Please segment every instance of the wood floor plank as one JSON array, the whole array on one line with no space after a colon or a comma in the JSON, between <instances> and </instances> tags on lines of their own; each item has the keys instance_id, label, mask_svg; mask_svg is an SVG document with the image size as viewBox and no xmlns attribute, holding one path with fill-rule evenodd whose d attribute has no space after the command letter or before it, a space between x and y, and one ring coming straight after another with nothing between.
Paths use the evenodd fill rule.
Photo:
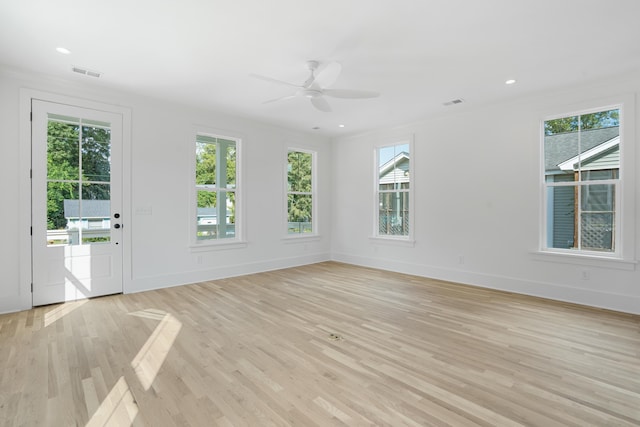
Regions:
<instances>
[{"instance_id":1,"label":"wood floor plank","mask_svg":"<svg viewBox=\"0 0 640 427\"><path fill-rule=\"evenodd\" d=\"M631 315L332 262L127 295L119 295L45 307L0 316L0 426L132 425L137 426L352 426L640 426L640 316Z\"/></svg>"}]
</instances>

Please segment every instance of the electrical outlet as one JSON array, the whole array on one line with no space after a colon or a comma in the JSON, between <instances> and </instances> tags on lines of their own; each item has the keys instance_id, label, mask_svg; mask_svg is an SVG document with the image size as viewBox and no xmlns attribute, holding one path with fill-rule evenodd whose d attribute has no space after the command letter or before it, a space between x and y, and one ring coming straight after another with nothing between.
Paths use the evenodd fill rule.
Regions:
<instances>
[{"instance_id":1,"label":"electrical outlet","mask_svg":"<svg viewBox=\"0 0 640 427\"><path fill-rule=\"evenodd\" d=\"M582 270L581 272L581 276L582 280L589 280L590 278L590 274L588 270Z\"/></svg>"},{"instance_id":2,"label":"electrical outlet","mask_svg":"<svg viewBox=\"0 0 640 427\"><path fill-rule=\"evenodd\" d=\"M465 262L464 256L463 255L459 255L458 258L458 263L461 265L463 265Z\"/></svg>"}]
</instances>

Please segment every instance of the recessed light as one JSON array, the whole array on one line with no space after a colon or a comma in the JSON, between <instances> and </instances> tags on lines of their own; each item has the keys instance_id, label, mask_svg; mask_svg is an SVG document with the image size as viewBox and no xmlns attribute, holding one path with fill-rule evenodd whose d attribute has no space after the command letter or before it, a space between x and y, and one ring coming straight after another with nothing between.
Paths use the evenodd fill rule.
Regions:
<instances>
[{"instance_id":1,"label":"recessed light","mask_svg":"<svg viewBox=\"0 0 640 427\"><path fill-rule=\"evenodd\" d=\"M346 126L343 124L339 124L338 127L343 128Z\"/></svg>"},{"instance_id":2,"label":"recessed light","mask_svg":"<svg viewBox=\"0 0 640 427\"><path fill-rule=\"evenodd\" d=\"M57 47L56 50L57 52L62 54L67 55L71 54L71 51L63 47Z\"/></svg>"},{"instance_id":3,"label":"recessed light","mask_svg":"<svg viewBox=\"0 0 640 427\"><path fill-rule=\"evenodd\" d=\"M505 83L507 85L512 85L516 83L516 80L514 79L508 79L510 80L506 80Z\"/></svg>"}]
</instances>

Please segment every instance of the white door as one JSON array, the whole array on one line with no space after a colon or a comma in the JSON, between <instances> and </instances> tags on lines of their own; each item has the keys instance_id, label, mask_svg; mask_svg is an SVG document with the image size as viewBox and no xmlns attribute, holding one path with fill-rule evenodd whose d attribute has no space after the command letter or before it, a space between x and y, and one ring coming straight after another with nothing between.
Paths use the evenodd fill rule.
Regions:
<instances>
[{"instance_id":1,"label":"white door","mask_svg":"<svg viewBox=\"0 0 640 427\"><path fill-rule=\"evenodd\" d=\"M32 100L32 269L34 306L118 293L122 293L122 166L122 115L38 100Z\"/></svg>"}]
</instances>

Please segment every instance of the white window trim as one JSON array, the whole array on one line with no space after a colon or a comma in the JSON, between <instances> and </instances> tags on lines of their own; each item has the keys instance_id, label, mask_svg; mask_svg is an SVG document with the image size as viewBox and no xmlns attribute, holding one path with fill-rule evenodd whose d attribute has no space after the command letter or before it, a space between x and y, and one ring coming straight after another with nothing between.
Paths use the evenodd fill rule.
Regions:
<instances>
[{"instance_id":1,"label":"white window trim","mask_svg":"<svg viewBox=\"0 0 640 427\"><path fill-rule=\"evenodd\" d=\"M191 252L201 252L245 248L247 245L244 235L245 213L243 199L243 146L246 139L238 132L216 129L204 126L194 126L189 139L190 158L189 177L189 186L190 202L188 222L189 232L189 248ZM235 237L231 238L197 241L197 224L194 219L197 217L197 193L195 179L196 156L195 147L195 142L198 135L203 135L211 137L232 140L236 141L236 184L235 191L236 203L235 210L236 214L235 231Z\"/></svg>"},{"instance_id":2,"label":"white window trim","mask_svg":"<svg viewBox=\"0 0 640 427\"><path fill-rule=\"evenodd\" d=\"M317 195L317 159L318 155L317 151L293 146L286 146L284 154L284 162L283 187L284 191L283 204L283 223L282 227L284 232L283 240L287 241L291 243L298 241L317 241L320 237L318 227L317 214L318 210ZM288 153L292 151L306 153L312 155L312 189L311 193L312 199L312 233L306 234L288 234Z\"/></svg>"},{"instance_id":3,"label":"white window trim","mask_svg":"<svg viewBox=\"0 0 640 427\"><path fill-rule=\"evenodd\" d=\"M410 134L391 138L385 138L379 143L374 146L373 161L373 219L371 241L384 244L387 243L402 246L414 246L415 242L414 238L415 232L415 181L415 158L414 135ZM402 144L409 144L410 168L411 175L409 189L409 232L407 236L391 235L379 235L379 149Z\"/></svg>"},{"instance_id":4,"label":"white window trim","mask_svg":"<svg viewBox=\"0 0 640 427\"><path fill-rule=\"evenodd\" d=\"M635 160L635 96L630 94L603 99L599 102L592 102L575 104L562 111L541 117L539 124L539 181L540 185L539 240L539 248L532 254L538 261L560 262L572 264L589 265L600 267L634 270L637 263L635 249L636 220L635 209ZM553 248L548 247L547 214L547 202L544 166L544 122L549 120L576 115L582 115L616 108L620 109L620 176L616 187L620 195L617 201L616 222L616 250L610 254L597 251Z\"/></svg>"}]
</instances>

